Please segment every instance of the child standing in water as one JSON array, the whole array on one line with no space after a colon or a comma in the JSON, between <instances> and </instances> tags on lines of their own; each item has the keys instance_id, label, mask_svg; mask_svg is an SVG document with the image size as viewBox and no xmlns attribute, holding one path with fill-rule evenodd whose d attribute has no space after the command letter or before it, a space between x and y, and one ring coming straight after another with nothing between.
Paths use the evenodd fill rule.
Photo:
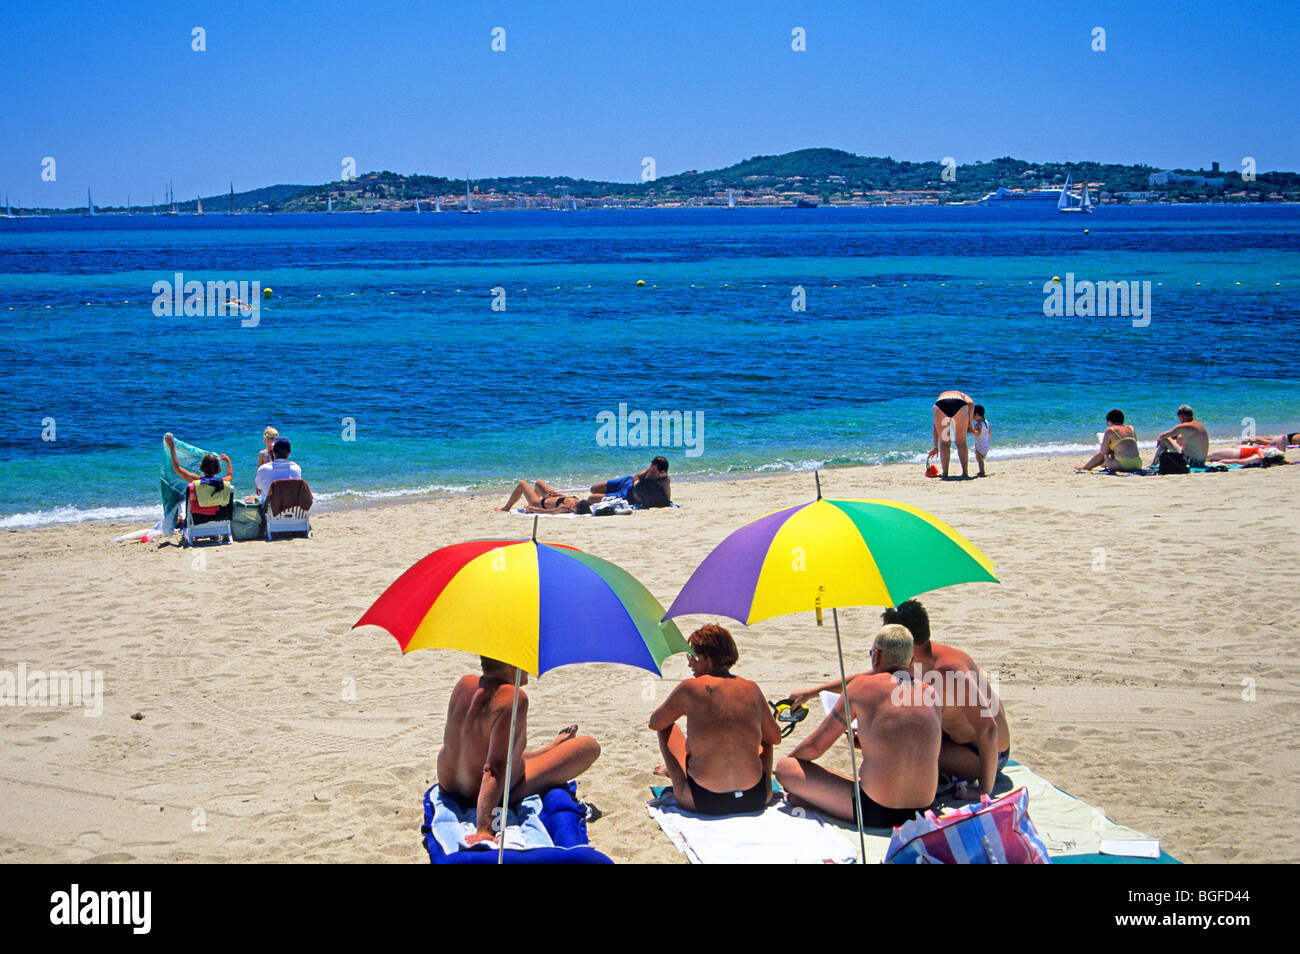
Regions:
<instances>
[{"instance_id":1,"label":"child standing in water","mask_svg":"<svg viewBox=\"0 0 1300 954\"><path fill-rule=\"evenodd\" d=\"M977 403L973 408L973 414L971 428L974 438L972 442L978 465L978 476L985 477L985 460L989 451L991 431L988 423L985 418L985 408Z\"/></svg>"}]
</instances>

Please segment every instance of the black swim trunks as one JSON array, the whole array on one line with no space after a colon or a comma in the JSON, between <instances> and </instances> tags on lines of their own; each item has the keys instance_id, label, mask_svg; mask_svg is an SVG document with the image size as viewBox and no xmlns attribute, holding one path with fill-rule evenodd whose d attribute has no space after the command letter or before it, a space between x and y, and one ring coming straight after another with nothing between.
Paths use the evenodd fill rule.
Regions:
<instances>
[{"instance_id":1,"label":"black swim trunks","mask_svg":"<svg viewBox=\"0 0 1300 954\"><path fill-rule=\"evenodd\" d=\"M758 783L749 790L717 793L703 787L687 774L687 780L695 806L695 812L707 815L728 815L762 811L766 806L770 789L770 779L766 774L762 776Z\"/></svg>"},{"instance_id":2,"label":"black swim trunks","mask_svg":"<svg viewBox=\"0 0 1300 954\"><path fill-rule=\"evenodd\" d=\"M877 803L859 787L858 792L862 815L863 826L873 828L893 828L913 819L918 812L923 813L930 808L929 804L916 808L899 809L882 806Z\"/></svg>"},{"instance_id":3,"label":"black swim trunks","mask_svg":"<svg viewBox=\"0 0 1300 954\"><path fill-rule=\"evenodd\" d=\"M955 418L959 411L967 406L967 402L960 398L941 398L935 402L935 407L937 407L943 415L949 418Z\"/></svg>"}]
</instances>

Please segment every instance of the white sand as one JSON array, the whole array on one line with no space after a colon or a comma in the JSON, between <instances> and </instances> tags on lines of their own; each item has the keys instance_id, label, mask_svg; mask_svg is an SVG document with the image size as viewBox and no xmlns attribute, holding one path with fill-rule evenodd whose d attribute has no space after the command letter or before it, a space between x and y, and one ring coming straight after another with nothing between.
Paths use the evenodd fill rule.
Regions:
<instances>
[{"instance_id":1,"label":"white sand","mask_svg":"<svg viewBox=\"0 0 1300 954\"><path fill-rule=\"evenodd\" d=\"M363 611L407 567L438 546L470 538L527 536L529 521L492 512L499 499L480 496L317 515L315 540L204 549L107 542L126 527L99 524L6 533L0 540L5 630L0 670L102 670L105 695L102 717L88 718L76 708L0 708L0 857L7 861L421 861L421 795L432 779L449 689L478 660L460 652L422 651L403 658L394 639L378 629L350 630ZM997 677L1011 722L1013 757L1127 825L1162 839L1163 848L1184 861L1300 862L1300 836L1284 823L1298 814L1300 668L1291 646L1300 624L1295 504L1300 468L1163 478L1079 476L1056 458L993 462L989 479L958 484L923 480L915 465L835 470L821 475L828 498L883 497L921 506L953 525L997 562L1002 585L966 585L926 595L936 641L960 646ZM534 744L572 720L602 741L604 753L579 790L602 814L590 827L591 842L619 861L676 862L682 859L643 809L659 752L647 716L687 667L672 658L664 682L629 667L581 666L560 669L529 686ZM724 482L673 482L682 509L614 518L542 521L542 538L576 545L632 571L666 606L711 547L750 518L813 498L811 473ZM833 632L806 614L734 629L743 656L736 672L758 681L772 699L836 675ZM846 645L859 667L879 609L843 611ZM811 717L781 749L812 730ZM682 632L706 620L687 617Z\"/></svg>"}]
</instances>

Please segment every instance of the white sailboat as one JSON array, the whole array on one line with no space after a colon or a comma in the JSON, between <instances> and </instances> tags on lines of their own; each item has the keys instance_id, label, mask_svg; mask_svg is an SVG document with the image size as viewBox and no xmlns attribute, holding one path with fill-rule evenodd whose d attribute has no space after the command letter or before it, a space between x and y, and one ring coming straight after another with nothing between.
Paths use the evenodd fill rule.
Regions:
<instances>
[{"instance_id":1,"label":"white sailboat","mask_svg":"<svg viewBox=\"0 0 1300 954\"><path fill-rule=\"evenodd\" d=\"M375 214L377 210L373 209L373 200L371 194L367 191L365 194L365 203L361 214Z\"/></svg>"},{"instance_id":2,"label":"white sailboat","mask_svg":"<svg viewBox=\"0 0 1300 954\"><path fill-rule=\"evenodd\" d=\"M466 198L466 207L460 211L463 214L479 214L479 210L474 209L472 205L471 186L470 181L467 177Z\"/></svg>"},{"instance_id":3,"label":"white sailboat","mask_svg":"<svg viewBox=\"0 0 1300 954\"><path fill-rule=\"evenodd\" d=\"M737 206L735 204L734 189L729 188L728 193L728 208L733 209Z\"/></svg>"},{"instance_id":4,"label":"white sailboat","mask_svg":"<svg viewBox=\"0 0 1300 954\"><path fill-rule=\"evenodd\" d=\"M5 207L6 209L4 217L11 219L16 217L12 213L9 198L6 193L5 202Z\"/></svg>"},{"instance_id":5,"label":"white sailboat","mask_svg":"<svg viewBox=\"0 0 1300 954\"><path fill-rule=\"evenodd\" d=\"M442 211L441 207L440 196L435 196L435 205L434 212L441 213Z\"/></svg>"},{"instance_id":6,"label":"white sailboat","mask_svg":"<svg viewBox=\"0 0 1300 954\"><path fill-rule=\"evenodd\" d=\"M420 202L419 198L415 198L415 214L419 214L421 210L420 207Z\"/></svg>"},{"instance_id":7,"label":"white sailboat","mask_svg":"<svg viewBox=\"0 0 1300 954\"><path fill-rule=\"evenodd\" d=\"M1070 191L1071 175L1067 173L1067 181L1061 192L1057 207L1058 211L1064 213L1084 213L1092 211L1093 205L1090 195L1087 182L1085 181L1082 197L1075 197Z\"/></svg>"},{"instance_id":8,"label":"white sailboat","mask_svg":"<svg viewBox=\"0 0 1300 954\"><path fill-rule=\"evenodd\" d=\"M89 187L87 193L88 205L88 210L87 214L90 216L96 215Z\"/></svg>"},{"instance_id":9,"label":"white sailboat","mask_svg":"<svg viewBox=\"0 0 1300 954\"><path fill-rule=\"evenodd\" d=\"M332 194L327 197L327 214L333 214Z\"/></svg>"},{"instance_id":10,"label":"white sailboat","mask_svg":"<svg viewBox=\"0 0 1300 954\"><path fill-rule=\"evenodd\" d=\"M201 216L205 215L203 208L201 197L196 197L197 204L197 208L196 215Z\"/></svg>"}]
</instances>

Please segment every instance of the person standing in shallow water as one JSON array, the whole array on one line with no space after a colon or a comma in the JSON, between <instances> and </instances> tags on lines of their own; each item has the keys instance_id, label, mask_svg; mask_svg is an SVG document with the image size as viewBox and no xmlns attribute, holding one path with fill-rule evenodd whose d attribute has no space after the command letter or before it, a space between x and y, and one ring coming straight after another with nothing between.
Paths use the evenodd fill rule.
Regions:
<instances>
[{"instance_id":1,"label":"person standing in shallow water","mask_svg":"<svg viewBox=\"0 0 1300 954\"><path fill-rule=\"evenodd\" d=\"M963 391L949 390L939 395L932 408L933 445L927 456L927 461L938 455L940 459L942 476L948 478L952 443L956 443L963 478L968 477L969 456L966 436L970 432L974 404L973 399Z\"/></svg>"}]
</instances>

